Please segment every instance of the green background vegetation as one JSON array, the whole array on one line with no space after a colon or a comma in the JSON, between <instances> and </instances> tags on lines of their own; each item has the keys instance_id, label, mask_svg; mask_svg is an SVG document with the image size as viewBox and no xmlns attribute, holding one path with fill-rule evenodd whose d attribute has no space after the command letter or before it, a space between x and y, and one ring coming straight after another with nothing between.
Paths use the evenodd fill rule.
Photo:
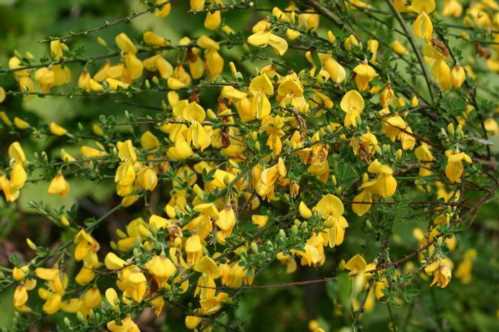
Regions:
<instances>
[{"instance_id":1,"label":"green background vegetation","mask_svg":"<svg viewBox=\"0 0 499 332\"><path fill-rule=\"evenodd\" d=\"M412 286L404 292L410 304L390 305L398 321L411 321L410 325L399 327L405 331L499 331L499 263L497 253L499 249L498 199L483 208L473 226L460 235L455 257L460 258L467 248L476 248L478 255L474 268L472 284L465 285L456 279L445 289ZM345 274L339 274L335 280L324 283L294 287L244 290L244 295L238 306L229 309L229 315L237 319L245 331L304 331L309 320L318 319L327 331L346 331L350 328L352 313L349 305L352 288L350 278ZM47 45L39 42L48 36L64 34L100 25L106 19L125 16L134 10L140 10L140 3L135 0L82 0L78 1L56 0L0 0L0 67L4 67L15 49L22 53L29 51L38 57L47 55ZM48 246L61 235L58 229L30 210L29 201L43 200L53 207L78 203L78 216L101 214L117 203L112 196L113 186L108 183L97 185L84 179L71 179L71 195L65 199L46 196L47 183L28 184L15 206L0 201L0 265L8 264L8 256L14 254L22 261L28 260L32 254L23 240L29 236L36 243ZM136 98L122 97L118 100L99 97L77 98L43 97L9 98L0 108L10 116L18 115L34 125L56 120L70 130L79 124L88 125L101 113L120 115L125 109L132 113L151 114L158 111L135 107L134 105L158 106L164 96L157 94ZM372 239L377 235L367 222L353 219L350 224L346 243L328 254L327 264L322 269L300 268L296 274L286 275L284 267L277 264L258 276L256 284L278 283L330 277L342 259L347 259L357 252L374 252L379 250ZM136 40L145 29L150 29L173 40L185 35L196 36L202 32L203 15L191 16L184 15L187 1L174 1L174 12L167 19L146 15L128 24L118 24L97 34L111 44L116 33L124 31ZM397 223L394 236L391 240L401 258L418 245L412 235L412 229L426 221L413 218L411 209L400 209L398 216L408 222ZM145 331L183 331L183 314L167 304L167 325L158 326L148 317L139 318ZM365 331L387 331L388 312L386 304L378 303L373 311L364 314L363 325ZM111 232L133 218L133 210L112 217L96 235L101 244L108 243ZM12 290L0 293L0 326L8 330L14 316L11 302ZM50 154L63 147L58 139L42 136L38 139L32 138L26 146L26 151L44 149ZM86 38L80 38L71 43L71 49L84 48L86 54L101 54L106 50L95 42L95 34ZM240 11L224 17L236 29L249 29L248 22L256 21L255 13ZM1 152L6 151L7 143L25 137L17 137L5 127L0 127ZM14 79L1 76L0 84L8 90L17 89ZM273 4L286 2L270 1L261 7L270 8ZM304 59L296 56L295 63L301 63ZM38 331L50 331L41 326Z\"/></svg>"}]
</instances>

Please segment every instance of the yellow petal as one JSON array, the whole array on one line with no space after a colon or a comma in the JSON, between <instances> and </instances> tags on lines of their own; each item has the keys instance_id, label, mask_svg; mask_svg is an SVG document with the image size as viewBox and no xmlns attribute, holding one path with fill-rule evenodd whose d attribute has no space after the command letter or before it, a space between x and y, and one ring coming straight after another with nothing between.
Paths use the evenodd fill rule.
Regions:
<instances>
[{"instance_id":1,"label":"yellow petal","mask_svg":"<svg viewBox=\"0 0 499 332\"><path fill-rule=\"evenodd\" d=\"M420 13L425 12L429 14L433 12L435 10L436 6L435 0L413 0L409 9L417 13Z\"/></svg>"},{"instance_id":2,"label":"yellow petal","mask_svg":"<svg viewBox=\"0 0 499 332\"><path fill-rule=\"evenodd\" d=\"M52 180L49 185L48 189L48 193L50 194L64 196L68 193L69 193L70 189L69 183L65 180L64 176L60 173L59 172Z\"/></svg>"},{"instance_id":3,"label":"yellow petal","mask_svg":"<svg viewBox=\"0 0 499 332\"><path fill-rule=\"evenodd\" d=\"M215 261L211 258L207 256L203 256L194 266L194 270L198 272L206 274L209 278L214 279L218 278L220 274L220 272L218 266Z\"/></svg>"},{"instance_id":4,"label":"yellow petal","mask_svg":"<svg viewBox=\"0 0 499 332\"><path fill-rule=\"evenodd\" d=\"M338 84L343 82L345 80L346 76L346 72L343 66L342 66L334 59L330 57L324 61L324 68L328 73L333 81Z\"/></svg>"},{"instance_id":5,"label":"yellow petal","mask_svg":"<svg viewBox=\"0 0 499 332\"><path fill-rule=\"evenodd\" d=\"M58 136L62 136L66 134L67 133L66 129L54 122L51 122L49 125L49 129L52 134Z\"/></svg>"},{"instance_id":6,"label":"yellow petal","mask_svg":"<svg viewBox=\"0 0 499 332\"><path fill-rule=\"evenodd\" d=\"M125 261L119 257L114 253L110 252L106 256L104 260L105 265L107 269L112 270L119 270L126 266L126 261Z\"/></svg>"},{"instance_id":7,"label":"yellow petal","mask_svg":"<svg viewBox=\"0 0 499 332\"><path fill-rule=\"evenodd\" d=\"M372 204L372 195L369 191L365 190L362 190L359 194L354 197L352 204L352 209L355 214L359 216L362 216L367 213L370 209Z\"/></svg>"},{"instance_id":8,"label":"yellow petal","mask_svg":"<svg viewBox=\"0 0 499 332\"><path fill-rule=\"evenodd\" d=\"M346 113L361 113L364 109L365 105L364 100L361 94L356 90L349 90L343 97L340 104L340 108Z\"/></svg>"},{"instance_id":9,"label":"yellow petal","mask_svg":"<svg viewBox=\"0 0 499 332\"><path fill-rule=\"evenodd\" d=\"M175 274L176 270L175 266L169 258L162 256L156 255L149 260L145 265L145 267L150 273L156 277L161 278L169 278Z\"/></svg>"},{"instance_id":10,"label":"yellow petal","mask_svg":"<svg viewBox=\"0 0 499 332\"><path fill-rule=\"evenodd\" d=\"M221 14L220 10L216 10L216 11L207 13L204 23L205 28L209 30L215 30L219 28L221 23Z\"/></svg>"},{"instance_id":11,"label":"yellow petal","mask_svg":"<svg viewBox=\"0 0 499 332\"><path fill-rule=\"evenodd\" d=\"M413 31L416 37L422 38L429 41L432 39L433 30L433 26L430 18L427 14L426 12L421 12L416 19L413 24Z\"/></svg>"},{"instance_id":12,"label":"yellow petal","mask_svg":"<svg viewBox=\"0 0 499 332\"><path fill-rule=\"evenodd\" d=\"M162 47L167 45L167 39L163 37L158 35L151 31L145 31L143 35L144 42L148 45L158 47Z\"/></svg>"},{"instance_id":13,"label":"yellow petal","mask_svg":"<svg viewBox=\"0 0 499 332\"><path fill-rule=\"evenodd\" d=\"M312 212L302 200L299 205L299 212L301 216L305 219L310 219L308 218L312 217Z\"/></svg>"},{"instance_id":14,"label":"yellow petal","mask_svg":"<svg viewBox=\"0 0 499 332\"><path fill-rule=\"evenodd\" d=\"M167 155L169 159L174 160L183 160L188 158L192 156L194 153L189 145L184 138L180 138L175 141L175 143L174 147L170 147L167 151Z\"/></svg>"},{"instance_id":15,"label":"yellow petal","mask_svg":"<svg viewBox=\"0 0 499 332\"><path fill-rule=\"evenodd\" d=\"M125 33L120 33L115 37L115 41L117 45L121 50L122 52L127 53L135 54L137 53L137 49L133 42L130 39Z\"/></svg>"},{"instance_id":16,"label":"yellow petal","mask_svg":"<svg viewBox=\"0 0 499 332\"><path fill-rule=\"evenodd\" d=\"M338 217L343 215L344 211L344 207L342 202L337 196L330 194L326 194L328 195L324 195L314 208L319 214L322 218L326 218L330 216Z\"/></svg>"},{"instance_id":17,"label":"yellow petal","mask_svg":"<svg viewBox=\"0 0 499 332\"><path fill-rule=\"evenodd\" d=\"M144 132L140 139L141 145L144 149L149 150L153 150L159 147L160 143L157 137L149 131L145 131L147 132Z\"/></svg>"},{"instance_id":18,"label":"yellow petal","mask_svg":"<svg viewBox=\"0 0 499 332\"><path fill-rule=\"evenodd\" d=\"M288 48L288 44L286 40L283 38L273 34L270 34L268 42L269 45L276 50L279 55L281 56L285 54Z\"/></svg>"}]
</instances>

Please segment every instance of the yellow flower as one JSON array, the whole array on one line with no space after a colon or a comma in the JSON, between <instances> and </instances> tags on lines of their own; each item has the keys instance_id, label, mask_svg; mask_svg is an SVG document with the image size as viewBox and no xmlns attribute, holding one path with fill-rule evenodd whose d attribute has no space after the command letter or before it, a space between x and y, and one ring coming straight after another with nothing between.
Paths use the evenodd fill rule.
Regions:
<instances>
[{"instance_id":1,"label":"yellow flower","mask_svg":"<svg viewBox=\"0 0 499 332\"><path fill-rule=\"evenodd\" d=\"M374 263L369 263L369 265L361 255L358 254L349 259L349 261L345 263L344 267L349 271L351 276L360 274L367 273L374 271L376 268L376 264Z\"/></svg>"},{"instance_id":2,"label":"yellow flower","mask_svg":"<svg viewBox=\"0 0 499 332\"><path fill-rule=\"evenodd\" d=\"M261 31L255 33L248 37L247 42L251 45L258 47L265 47L270 46L277 51L280 56L284 55L288 49L288 45L286 40L278 36L266 31Z\"/></svg>"},{"instance_id":3,"label":"yellow flower","mask_svg":"<svg viewBox=\"0 0 499 332\"><path fill-rule=\"evenodd\" d=\"M218 278L220 275L220 271L217 264L216 263L213 259L207 256L204 256L195 264L193 269L198 272L202 273L208 276L209 278L214 279Z\"/></svg>"},{"instance_id":4,"label":"yellow flower","mask_svg":"<svg viewBox=\"0 0 499 332\"><path fill-rule=\"evenodd\" d=\"M145 43L145 44L156 47L163 47L167 45L168 44L167 39L151 31L147 31L143 33L143 39Z\"/></svg>"},{"instance_id":5,"label":"yellow flower","mask_svg":"<svg viewBox=\"0 0 499 332\"><path fill-rule=\"evenodd\" d=\"M356 85L359 91L364 91L368 90L369 86L369 82L377 76L375 69L368 64L361 64L356 66L352 71L356 74L355 79Z\"/></svg>"},{"instance_id":6,"label":"yellow flower","mask_svg":"<svg viewBox=\"0 0 499 332\"><path fill-rule=\"evenodd\" d=\"M316 13L303 13L298 15L298 24L306 30L309 31L309 30L314 31L319 27L320 15Z\"/></svg>"},{"instance_id":7,"label":"yellow flower","mask_svg":"<svg viewBox=\"0 0 499 332\"><path fill-rule=\"evenodd\" d=\"M16 287L14 292L13 299L13 304L16 310L23 312L27 312L31 310L27 307L26 303L28 302L28 291L25 285L21 284Z\"/></svg>"},{"instance_id":8,"label":"yellow flower","mask_svg":"<svg viewBox=\"0 0 499 332\"><path fill-rule=\"evenodd\" d=\"M134 53L128 53L123 57L123 61L125 65L125 78L126 76L125 82L128 83L132 81L136 80L142 76L143 72L144 66L142 62L139 58L136 57Z\"/></svg>"},{"instance_id":9,"label":"yellow flower","mask_svg":"<svg viewBox=\"0 0 499 332\"><path fill-rule=\"evenodd\" d=\"M262 228L265 227L269 219L269 217L265 215L252 215L252 217L251 219L253 224L255 224L258 228Z\"/></svg>"},{"instance_id":10,"label":"yellow flower","mask_svg":"<svg viewBox=\"0 0 499 332\"><path fill-rule=\"evenodd\" d=\"M232 99L237 100L241 99L246 98L247 94L244 92L240 91L232 86L228 85L225 85L220 92L220 97L228 99Z\"/></svg>"},{"instance_id":11,"label":"yellow flower","mask_svg":"<svg viewBox=\"0 0 499 332\"><path fill-rule=\"evenodd\" d=\"M106 156L108 154L104 151L103 151L87 146L82 146L80 149L80 153L87 158L97 158Z\"/></svg>"},{"instance_id":12,"label":"yellow flower","mask_svg":"<svg viewBox=\"0 0 499 332\"><path fill-rule=\"evenodd\" d=\"M325 225L327 226L321 234L325 242L329 244L330 247L341 245L343 242L346 228L349 226L347 220L343 217L344 207L342 202L336 195L328 194L323 196L313 209L325 220Z\"/></svg>"},{"instance_id":13,"label":"yellow flower","mask_svg":"<svg viewBox=\"0 0 499 332\"><path fill-rule=\"evenodd\" d=\"M92 281L95 277L95 272L90 268L83 266L80 270L78 274L76 275L75 280L79 285L86 285Z\"/></svg>"},{"instance_id":14,"label":"yellow flower","mask_svg":"<svg viewBox=\"0 0 499 332\"><path fill-rule=\"evenodd\" d=\"M358 216L362 216L367 213L370 209L373 201L372 194L369 190L363 190L353 198L352 207L353 212Z\"/></svg>"},{"instance_id":15,"label":"yellow flower","mask_svg":"<svg viewBox=\"0 0 499 332\"><path fill-rule=\"evenodd\" d=\"M407 48L398 40L396 38L390 45L393 51L402 56L407 54L409 52Z\"/></svg>"},{"instance_id":16,"label":"yellow flower","mask_svg":"<svg viewBox=\"0 0 499 332\"><path fill-rule=\"evenodd\" d=\"M435 0L413 0L409 8L411 10L417 13L420 13L425 12L429 14L433 12L435 10L436 6Z\"/></svg>"},{"instance_id":17,"label":"yellow flower","mask_svg":"<svg viewBox=\"0 0 499 332\"><path fill-rule=\"evenodd\" d=\"M85 70L83 70L80 75L78 81L78 87L88 92L99 92L103 90L104 89L102 85L90 76L90 74Z\"/></svg>"},{"instance_id":18,"label":"yellow flower","mask_svg":"<svg viewBox=\"0 0 499 332\"><path fill-rule=\"evenodd\" d=\"M323 236L320 234L313 234L307 241L305 245L304 250L297 251L293 251L299 256L301 256L300 264L304 266L315 266L324 264L325 260L324 245L325 244Z\"/></svg>"},{"instance_id":19,"label":"yellow flower","mask_svg":"<svg viewBox=\"0 0 499 332\"><path fill-rule=\"evenodd\" d=\"M58 136L62 136L66 134L67 132L67 130L61 126L54 122L51 122L49 125L49 129L52 134Z\"/></svg>"},{"instance_id":20,"label":"yellow flower","mask_svg":"<svg viewBox=\"0 0 499 332\"><path fill-rule=\"evenodd\" d=\"M324 61L323 65L325 70L327 71L333 81L338 84L343 82L345 80L346 76L346 72L343 66L340 65L335 59L331 57L327 57Z\"/></svg>"},{"instance_id":21,"label":"yellow flower","mask_svg":"<svg viewBox=\"0 0 499 332\"><path fill-rule=\"evenodd\" d=\"M448 287L447 286L450 281L452 274L453 264L451 260L445 257L446 258L440 258L428 265L424 269L427 274L433 274L433 280L430 286L436 285L442 288Z\"/></svg>"},{"instance_id":22,"label":"yellow flower","mask_svg":"<svg viewBox=\"0 0 499 332\"><path fill-rule=\"evenodd\" d=\"M165 4L154 11L154 15L158 17L164 17L168 16L171 10L171 3L167 0L156 0L154 5L158 5Z\"/></svg>"},{"instance_id":23,"label":"yellow flower","mask_svg":"<svg viewBox=\"0 0 499 332\"><path fill-rule=\"evenodd\" d=\"M477 255L477 251L474 249L468 249L465 253L462 261L458 266L456 272L456 277L460 279L463 284L469 284L471 281L472 277L472 273L473 263Z\"/></svg>"},{"instance_id":24,"label":"yellow flower","mask_svg":"<svg viewBox=\"0 0 499 332\"><path fill-rule=\"evenodd\" d=\"M110 252L106 256L104 260L105 265L107 269L112 270L119 270L126 266L126 262L114 253Z\"/></svg>"},{"instance_id":25,"label":"yellow flower","mask_svg":"<svg viewBox=\"0 0 499 332\"><path fill-rule=\"evenodd\" d=\"M68 49L66 44L63 43L59 40L54 40L50 41L50 46L51 56L56 60L60 60L63 56L63 52Z\"/></svg>"},{"instance_id":26,"label":"yellow flower","mask_svg":"<svg viewBox=\"0 0 499 332\"><path fill-rule=\"evenodd\" d=\"M380 148L376 136L370 132L362 134L359 138L353 137L350 144L355 155L360 157L361 160L369 159L376 153L380 152Z\"/></svg>"},{"instance_id":27,"label":"yellow flower","mask_svg":"<svg viewBox=\"0 0 499 332\"><path fill-rule=\"evenodd\" d=\"M357 123L360 118L360 114L363 112L365 105L364 100L361 94L356 90L349 90L343 97L340 104L340 107L346 114L344 121L344 125L347 127L352 127L350 126L356 127Z\"/></svg>"},{"instance_id":28,"label":"yellow flower","mask_svg":"<svg viewBox=\"0 0 499 332\"><path fill-rule=\"evenodd\" d=\"M222 282L223 285L228 287L235 288L240 288L244 284L251 284L253 278L251 274L247 271L237 262L230 264L230 265L226 263L219 266L219 269Z\"/></svg>"},{"instance_id":29,"label":"yellow flower","mask_svg":"<svg viewBox=\"0 0 499 332\"><path fill-rule=\"evenodd\" d=\"M284 254L283 252L279 252L276 256L276 257L282 264L286 264L286 271L288 274L293 273L295 272L297 268L297 264L295 258L294 260L293 256Z\"/></svg>"},{"instance_id":30,"label":"yellow flower","mask_svg":"<svg viewBox=\"0 0 499 332\"><path fill-rule=\"evenodd\" d=\"M209 147L212 141L212 127L208 126L203 126L198 122L194 122L189 129L188 134L193 146L201 151L202 151Z\"/></svg>"},{"instance_id":31,"label":"yellow flower","mask_svg":"<svg viewBox=\"0 0 499 332\"><path fill-rule=\"evenodd\" d=\"M188 238L187 239L185 243L185 251L187 255L187 263L192 266L193 265L202 257L203 247L199 235L193 235Z\"/></svg>"},{"instance_id":32,"label":"yellow flower","mask_svg":"<svg viewBox=\"0 0 499 332\"><path fill-rule=\"evenodd\" d=\"M391 116L384 120L382 129L384 134L390 138L392 142L398 139L402 142L402 148L405 150L412 150L416 144L416 140L414 136L411 129L401 116L395 115L396 116Z\"/></svg>"},{"instance_id":33,"label":"yellow flower","mask_svg":"<svg viewBox=\"0 0 499 332\"><path fill-rule=\"evenodd\" d=\"M168 148L167 153L168 158L175 161L179 160L183 160L188 158L192 156L194 153L191 148L190 146L185 139L181 136L173 143L175 143L173 147Z\"/></svg>"},{"instance_id":34,"label":"yellow flower","mask_svg":"<svg viewBox=\"0 0 499 332\"><path fill-rule=\"evenodd\" d=\"M260 197L265 198L271 198L274 193L274 186L279 176L278 166L274 164L274 166L267 168L262 171L261 170L257 176L257 168L253 169L254 178L258 179L257 180L255 190Z\"/></svg>"},{"instance_id":35,"label":"yellow flower","mask_svg":"<svg viewBox=\"0 0 499 332\"><path fill-rule=\"evenodd\" d=\"M446 152L447 160L447 164L445 169L445 173L447 177L451 183L459 183L462 177L464 172L464 168L463 161L470 164L472 163L472 159L464 152L459 152L448 150Z\"/></svg>"},{"instance_id":36,"label":"yellow flower","mask_svg":"<svg viewBox=\"0 0 499 332\"><path fill-rule=\"evenodd\" d=\"M220 44L211 38L205 35L202 35L202 36L198 38L197 43L196 41L197 46L201 47L202 49L211 50L219 50L220 48Z\"/></svg>"},{"instance_id":37,"label":"yellow flower","mask_svg":"<svg viewBox=\"0 0 499 332\"><path fill-rule=\"evenodd\" d=\"M137 53L137 49L133 42L130 39L126 34L122 32L115 37L115 42L122 52L125 53L135 54Z\"/></svg>"},{"instance_id":38,"label":"yellow flower","mask_svg":"<svg viewBox=\"0 0 499 332\"><path fill-rule=\"evenodd\" d=\"M319 323L315 320L311 320L308 324L308 328L310 332L325 332L325 330L320 327Z\"/></svg>"},{"instance_id":39,"label":"yellow flower","mask_svg":"<svg viewBox=\"0 0 499 332\"><path fill-rule=\"evenodd\" d=\"M460 4L458 0L444 0L444 6L442 10L442 15L445 16L460 17L462 13L463 9L461 4Z\"/></svg>"},{"instance_id":40,"label":"yellow flower","mask_svg":"<svg viewBox=\"0 0 499 332\"><path fill-rule=\"evenodd\" d=\"M216 11L206 13L206 17L204 23L204 27L209 30L215 30L219 28L221 23L221 14L220 10L216 10Z\"/></svg>"},{"instance_id":41,"label":"yellow flower","mask_svg":"<svg viewBox=\"0 0 499 332\"><path fill-rule=\"evenodd\" d=\"M431 151L431 147L427 144L426 143L422 143L418 148L416 148L414 152L416 157L421 163L419 174L421 176L428 176L432 174L431 167L432 169L432 163L435 159Z\"/></svg>"},{"instance_id":42,"label":"yellow flower","mask_svg":"<svg viewBox=\"0 0 499 332\"><path fill-rule=\"evenodd\" d=\"M344 207L342 202L336 195L328 194L323 196L313 209L323 218L326 219L330 217L338 217L344 214Z\"/></svg>"},{"instance_id":43,"label":"yellow flower","mask_svg":"<svg viewBox=\"0 0 499 332\"><path fill-rule=\"evenodd\" d=\"M379 41L375 39L372 39L368 40L368 50L371 52L372 56L370 60L371 63L376 64L377 53L379 48Z\"/></svg>"},{"instance_id":44,"label":"yellow flower","mask_svg":"<svg viewBox=\"0 0 499 332\"><path fill-rule=\"evenodd\" d=\"M389 166L382 164L377 160L375 160L368 166L368 172L370 173L377 174L377 177L374 179L366 182L362 184L361 189L364 189L376 194L384 198L393 196L396 191L397 186L397 182L393 174L393 170Z\"/></svg>"},{"instance_id":45,"label":"yellow flower","mask_svg":"<svg viewBox=\"0 0 499 332\"><path fill-rule=\"evenodd\" d=\"M173 276L176 272L176 268L170 259L164 256L160 256L156 255L151 258L144 266L151 275L155 278L156 282L160 288L162 287L166 287L168 279Z\"/></svg>"},{"instance_id":46,"label":"yellow flower","mask_svg":"<svg viewBox=\"0 0 499 332\"><path fill-rule=\"evenodd\" d=\"M443 90L448 90L452 87L453 83L453 76L450 68L447 63L443 60L437 60L433 66L432 70L432 74L439 87ZM464 79L459 72L456 72L456 78L455 80L456 84L463 83L459 82Z\"/></svg>"},{"instance_id":47,"label":"yellow flower","mask_svg":"<svg viewBox=\"0 0 499 332\"><path fill-rule=\"evenodd\" d=\"M219 228L220 230L217 234L217 238L219 242L224 243L226 237L230 236L234 227L236 223L236 216L231 206L229 205L224 208L219 214L217 219L215 223Z\"/></svg>"},{"instance_id":48,"label":"yellow flower","mask_svg":"<svg viewBox=\"0 0 499 332\"><path fill-rule=\"evenodd\" d=\"M54 71L48 68L44 67L39 69L35 72L35 79L40 85L42 92L48 92L55 84L55 75Z\"/></svg>"},{"instance_id":49,"label":"yellow flower","mask_svg":"<svg viewBox=\"0 0 499 332\"><path fill-rule=\"evenodd\" d=\"M301 216L305 219L308 219L312 217L312 212L302 200L299 205L299 212Z\"/></svg>"},{"instance_id":50,"label":"yellow flower","mask_svg":"<svg viewBox=\"0 0 499 332\"><path fill-rule=\"evenodd\" d=\"M123 291L123 297L131 299L136 302L142 302L148 290L147 280L145 276L140 269L135 265L130 265L119 271L118 276L117 286Z\"/></svg>"},{"instance_id":51,"label":"yellow flower","mask_svg":"<svg viewBox=\"0 0 499 332\"><path fill-rule=\"evenodd\" d=\"M146 167L141 170L137 176L137 185L141 188L147 191L153 191L156 187L158 183L158 178L156 173L153 169L149 167Z\"/></svg>"},{"instance_id":52,"label":"yellow flower","mask_svg":"<svg viewBox=\"0 0 499 332\"><path fill-rule=\"evenodd\" d=\"M10 174L10 188L13 190L18 190L22 188L26 182L27 180L27 174L22 164L15 162L13 166L12 167Z\"/></svg>"},{"instance_id":53,"label":"yellow flower","mask_svg":"<svg viewBox=\"0 0 499 332\"><path fill-rule=\"evenodd\" d=\"M220 55L218 51L214 50L207 50L205 53L205 65L208 76L209 79L213 80L217 78L218 76L222 74L224 66L224 60L222 56Z\"/></svg>"},{"instance_id":54,"label":"yellow flower","mask_svg":"<svg viewBox=\"0 0 499 332\"><path fill-rule=\"evenodd\" d=\"M484 121L484 126L486 131L490 132L491 134L495 135L499 133L499 126L496 120L492 118L489 118Z\"/></svg>"},{"instance_id":55,"label":"yellow flower","mask_svg":"<svg viewBox=\"0 0 499 332\"><path fill-rule=\"evenodd\" d=\"M0 103L2 103L6 98L6 93L4 88L0 86Z\"/></svg>"},{"instance_id":56,"label":"yellow flower","mask_svg":"<svg viewBox=\"0 0 499 332\"><path fill-rule=\"evenodd\" d=\"M427 13L423 11L423 12L420 13L416 19L413 24L413 31L415 35L416 36L425 40L430 41L432 38L433 30L433 26L430 18L427 14Z\"/></svg>"},{"instance_id":57,"label":"yellow flower","mask_svg":"<svg viewBox=\"0 0 499 332\"><path fill-rule=\"evenodd\" d=\"M202 319L202 318L198 316L189 315L185 317L185 325L188 329L193 330L201 323Z\"/></svg>"},{"instance_id":58,"label":"yellow flower","mask_svg":"<svg viewBox=\"0 0 499 332\"><path fill-rule=\"evenodd\" d=\"M131 318L130 316L125 317L127 318L122 319L120 323L114 320L107 323L106 325L107 329L111 332L140 332L139 328Z\"/></svg>"},{"instance_id":59,"label":"yellow flower","mask_svg":"<svg viewBox=\"0 0 499 332\"><path fill-rule=\"evenodd\" d=\"M94 287L93 287L85 291L81 297L81 304L79 310L80 313L85 317L89 315L92 311L95 308L99 306L102 300L102 297L100 292L98 288Z\"/></svg>"},{"instance_id":60,"label":"yellow flower","mask_svg":"<svg viewBox=\"0 0 499 332\"><path fill-rule=\"evenodd\" d=\"M464 68L461 66L457 65L452 68L451 73L452 86L455 88L460 88L464 82L466 78L466 74Z\"/></svg>"},{"instance_id":61,"label":"yellow flower","mask_svg":"<svg viewBox=\"0 0 499 332\"><path fill-rule=\"evenodd\" d=\"M74 257L76 261L84 261L84 264L88 267L94 267L99 264L97 254L96 254L100 247L99 243L88 233L84 230L80 230L77 234L74 239L75 247L74 253Z\"/></svg>"},{"instance_id":62,"label":"yellow flower","mask_svg":"<svg viewBox=\"0 0 499 332\"><path fill-rule=\"evenodd\" d=\"M292 41L298 39L301 35L302 34L298 31L293 29L288 28L286 31L286 36L288 40Z\"/></svg>"},{"instance_id":63,"label":"yellow flower","mask_svg":"<svg viewBox=\"0 0 499 332\"><path fill-rule=\"evenodd\" d=\"M115 181L119 186L124 187L132 185L134 183L136 176L135 168L131 162L124 162L119 165L119 166L116 171L115 177ZM117 193L121 196L122 196L121 193Z\"/></svg>"},{"instance_id":64,"label":"yellow flower","mask_svg":"<svg viewBox=\"0 0 499 332\"><path fill-rule=\"evenodd\" d=\"M13 142L13 143L9 145L8 152L9 158L17 163L19 163L23 166L26 162L26 157L24 152L19 142Z\"/></svg>"},{"instance_id":65,"label":"yellow flower","mask_svg":"<svg viewBox=\"0 0 499 332\"><path fill-rule=\"evenodd\" d=\"M204 10L205 4L205 0L190 0L190 9L195 12Z\"/></svg>"},{"instance_id":66,"label":"yellow flower","mask_svg":"<svg viewBox=\"0 0 499 332\"><path fill-rule=\"evenodd\" d=\"M30 127L31 127L29 123L20 118L16 116L14 118L14 126L22 130L27 129Z\"/></svg>"},{"instance_id":67,"label":"yellow flower","mask_svg":"<svg viewBox=\"0 0 499 332\"><path fill-rule=\"evenodd\" d=\"M355 36L356 35L350 34L344 41L344 46L347 51L349 51L353 49L354 47L357 48L357 47L361 48L362 46L362 45L359 41Z\"/></svg>"},{"instance_id":68,"label":"yellow flower","mask_svg":"<svg viewBox=\"0 0 499 332\"><path fill-rule=\"evenodd\" d=\"M254 77L251 81L249 87L249 91L254 94L262 93L269 96L274 94L274 87L272 82L268 76L268 75L264 73L262 74Z\"/></svg>"},{"instance_id":69,"label":"yellow flower","mask_svg":"<svg viewBox=\"0 0 499 332\"><path fill-rule=\"evenodd\" d=\"M12 270L12 276L14 280L19 281L24 280L29 271L29 266L27 265L23 265L25 266L18 267L14 267Z\"/></svg>"},{"instance_id":70,"label":"yellow flower","mask_svg":"<svg viewBox=\"0 0 499 332\"><path fill-rule=\"evenodd\" d=\"M57 195L64 196L69 193L70 189L69 183L66 181L62 173L58 173L52 180L49 185L48 189L48 193L53 195Z\"/></svg>"},{"instance_id":71,"label":"yellow flower","mask_svg":"<svg viewBox=\"0 0 499 332\"><path fill-rule=\"evenodd\" d=\"M105 292L105 297L107 301L112 307L117 308L119 304L119 298L117 293L115 289L113 288L107 288Z\"/></svg>"}]
</instances>

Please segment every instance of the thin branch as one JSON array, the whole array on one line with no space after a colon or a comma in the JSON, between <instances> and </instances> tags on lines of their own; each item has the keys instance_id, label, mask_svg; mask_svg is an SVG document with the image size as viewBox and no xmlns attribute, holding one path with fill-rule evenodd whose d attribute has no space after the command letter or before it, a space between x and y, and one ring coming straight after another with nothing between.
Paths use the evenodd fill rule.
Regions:
<instances>
[{"instance_id":1,"label":"thin branch","mask_svg":"<svg viewBox=\"0 0 499 332\"><path fill-rule=\"evenodd\" d=\"M394 6L391 0L384 0L389 6L392 12L395 16L397 20L400 24L405 33L405 35L409 42L415 54L419 64L423 72L423 75L427 85L432 102L434 102L434 97L430 78L427 67L425 65L421 54L415 43L414 37L413 37L412 33L407 25L407 24L403 18Z\"/></svg>"}]
</instances>

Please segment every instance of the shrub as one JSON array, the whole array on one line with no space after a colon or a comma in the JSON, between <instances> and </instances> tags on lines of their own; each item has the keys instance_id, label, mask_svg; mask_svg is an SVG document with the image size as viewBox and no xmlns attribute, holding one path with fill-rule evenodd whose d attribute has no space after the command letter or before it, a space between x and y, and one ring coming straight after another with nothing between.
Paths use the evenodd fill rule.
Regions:
<instances>
[{"instance_id":1,"label":"shrub","mask_svg":"<svg viewBox=\"0 0 499 332\"><path fill-rule=\"evenodd\" d=\"M327 284L327 294L355 331L362 329L363 315L379 303L386 305L390 330L409 324L417 294L448 286L454 274L464 285L471 281L473 264L479 253L468 234L480 207L495 196L497 187L496 152L489 138L498 133L494 75L499 69L499 15L495 1L371 1L299 1L295 3L223 0L191 0L188 4L159 0L143 2L142 9L86 29L45 38L46 55L34 56L26 51L14 51L0 72L4 88L0 88L1 119L8 138L0 179L5 211L13 211L25 188L40 182L48 196L72 197L71 201L40 196L30 201L30 213L58 227L43 244L26 238L30 254L10 256L10 264L1 268L0 289L13 289L12 300L17 314L10 330L23 330L35 325L66 331L139 331L138 322L151 310L159 323L182 320L186 328L207 331L243 329L235 318L245 290ZM7 107L44 98L70 103L76 98L94 106L93 112L68 119L45 121L26 111L12 113ZM156 29L129 27L139 19L151 25L176 19L192 20L188 31L174 30L168 38ZM294 279L262 283L258 277L277 268L291 274L314 269L323 273L316 279ZM88 182L96 192L111 188L101 201L89 199L88 193L72 193ZM328 330L327 322L311 321L307 328L314 332ZM405 320L392 312L405 304L409 309Z\"/></svg>"}]
</instances>

